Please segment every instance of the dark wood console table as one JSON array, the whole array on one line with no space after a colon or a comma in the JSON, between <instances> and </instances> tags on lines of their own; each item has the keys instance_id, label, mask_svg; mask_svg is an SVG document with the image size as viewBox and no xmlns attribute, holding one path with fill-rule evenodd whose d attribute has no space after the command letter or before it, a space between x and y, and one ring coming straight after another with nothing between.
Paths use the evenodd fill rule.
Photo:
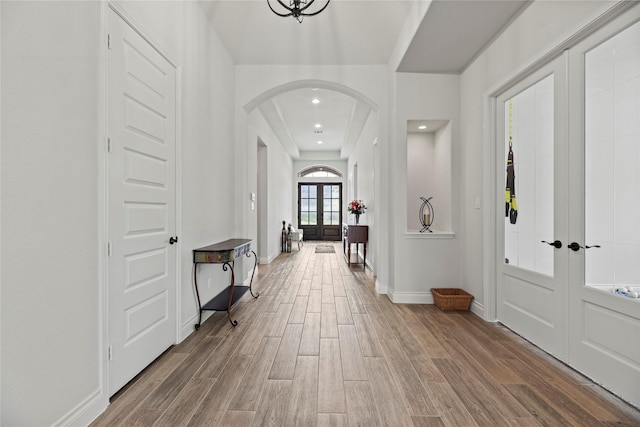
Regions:
<instances>
[{"instance_id":1,"label":"dark wood console table","mask_svg":"<svg viewBox=\"0 0 640 427\"><path fill-rule=\"evenodd\" d=\"M202 317L202 312L206 310L215 311L227 311L229 320L233 326L237 326L237 321L231 319L230 311L232 307L248 290L254 298L259 297L258 293L254 294L251 287L257 263L257 255L251 248L252 239L230 239L225 241L197 249L193 250L194 274L194 282L199 313L198 323L194 325L197 331L201 325ZM203 305L201 303L197 279L198 264L202 263L217 264L222 264L223 271L231 270L231 278L230 285L213 298ZM254 266L249 286L235 286L234 261L242 255L251 256L252 253L254 257Z\"/></svg>"},{"instance_id":2,"label":"dark wood console table","mask_svg":"<svg viewBox=\"0 0 640 427\"><path fill-rule=\"evenodd\" d=\"M351 225L343 224L343 251L346 257L348 265L351 265L351 245L356 243L356 258L358 254L359 244L364 244L363 255L363 260L362 264L366 269L366 253L368 238L368 225Z\"/></svg>"}]
</instances>

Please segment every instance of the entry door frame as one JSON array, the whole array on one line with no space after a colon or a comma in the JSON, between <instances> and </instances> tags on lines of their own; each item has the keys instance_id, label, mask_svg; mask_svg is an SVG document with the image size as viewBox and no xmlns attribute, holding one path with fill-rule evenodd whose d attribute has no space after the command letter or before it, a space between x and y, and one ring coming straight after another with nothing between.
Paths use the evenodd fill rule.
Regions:
<instances>
[{"instance_id":1,"label":"entry door frame","mask_svg":"<svg viewBox=\"0 0 640 427\"><path fill-rule=\"evenodd\" d=\"M100 63L102 85L100 89L101 107L100 133L103 137L99 142L98 173L99 203L98 207L99 239L99 275L98 279L99 295L98 306L101 310L97 317L100 334L99 344L100 387L98 400L105 409L109 404L109 341L110 337L109 300L109 217L108 212L109 180L107 163L108 149L108 20L109 9L113 10L120 18L143 38L176 69L176 88L175 167L176 201L175 205L176 235L182 237L182 88L182 68L174 58L166 52L156 40L117 2L103 2L101 14L101 48ZM192 321L182 326L182 294L180 285L182 274L182 266L180 262L181 246L182 240L176 243L175 257L176 269L176 299L175 303L176 317L176 331L175 344L192 332Z\"/></svg>"},{"instance_id":2,"label":"entry door frame","mask_svg":"<svg viewBox=\"0 0 640 427\"><path fill-rule=\"evenodd\" d=\"M305 230L317 227L319 231L317 238L323 240L324 235L323 228L326 226L323 224L324 218L324 209L323 205L324 195L320 193L324 190L324 186L331 186L338 185L340 188L340 223L336 225L331 225L328 227L337 227L337 231L336 240L326 240L329 241L339 241L342 237L342 221L343 210L344 190L342 182L315 182L299 181L297 187L297 216L298 228ZM318 222L316 226L306 225L301 224L300 210L301 208L301 186L305 185L310 186L312 185L317 187L317 211L318 215L317 220ZM307 235L307 230L304 234L306 241ZM320 215L320 211L322 211L322 215ZM314 237L312 240L316 240Z\"/></svg>"}]
</instances>

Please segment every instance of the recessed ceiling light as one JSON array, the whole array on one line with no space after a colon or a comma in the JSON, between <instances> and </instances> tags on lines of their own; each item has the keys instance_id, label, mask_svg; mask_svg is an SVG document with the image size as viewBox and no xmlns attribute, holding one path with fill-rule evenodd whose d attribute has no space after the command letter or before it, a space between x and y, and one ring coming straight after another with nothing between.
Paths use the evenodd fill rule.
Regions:
<instances>
[{"instance_id":1,"label":"recessed ceiling light","mask_svg":"<svg viewBox=\"0 0 640 427\"><path fill-rule=\"evenodd\" d=\"M311 88L312 91L317 91L320 89L318 88Z\"/></svg>"},{"instance_id":2,"label":"recessed ceiling light","mask_svg":"<svg viewBox=\"0 0 640 427\"><path fill-rule=\"evenodd\" d=\"M418 127L418 129L423 130L427 128L427 127L426 125L422 125Z\"/></svg>"},{"instance_id":3,"label":"recessed ceiling light","mask_svg":"<svg viewBox=\"0 0 640 427\"><path fill-rule=\"evenodd\" d=\"M320 128L323 126L321 124L317 123L313 126L315 126L315 128Z\"/></svg>"},{"instance_id":4,"label":"recessed ceiling light","mask_svg":"<svg viewBox=\"0 0 640 427\"><path fill-rule=\"evenodd\" d=\"M317 141L317 144L322 144L323 142L324 141L319 141L321 140Z\"/></svg>"},{"instance_id":5,"label":"recessed ceiling light","mask_svg":"<svg viewBox=\"0 0 640 427\"><path fill-rule=\"evenodd\" d=\"M317 98L313 98L315 99L312 99L312 103L315 104L321 103L319 102L321 101Z\"/></svg>"}]
</instances>

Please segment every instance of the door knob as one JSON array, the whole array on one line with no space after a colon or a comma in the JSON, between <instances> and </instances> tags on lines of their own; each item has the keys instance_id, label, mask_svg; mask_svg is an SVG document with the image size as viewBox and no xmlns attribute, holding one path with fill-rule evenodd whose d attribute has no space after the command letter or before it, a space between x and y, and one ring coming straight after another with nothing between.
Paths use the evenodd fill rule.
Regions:
<instances>
[{"instance_id":1,"label":"door knob","mask_svg":"<svg viewBox=\"0 0 640 427\"><path fill-rule=\"evenodd\" d=\"M178 238L177 235L174 239L173 235L171 238L170 236L169 243L170 245L174 245L173 244L178 242Z\"/></svg>"},{"instance_id":2,"label":"door knob","mask_svg":"<svg viewBox=\"0 0 640 427\"><path fill-rule=\"evenodd\" d=\"M584 246L580 246L577 242L572 242L569 246L568 244L568 248L574 251L578 251L581 248L586 249L595 248L599 248L602 246L598 245L590 245L592 246L587 245L583 247Z\"/></svg>"},{"instance_id":3,"label":"door knob","mask_svg":"<svg viewBox=\"0 0 640 427\"><path fill-rule=\"evenodd\" d=\"M555 240L554 242L540 241L543 243L547 243L549 245L553 246L558 249L562 247L562 242L558 240Z\"/></svg>"},{"instance_id":4,"label":"door knob","mask_svg":"<svg viewBox=\"0 0 640 427\"><path fill-rule=\"evenodd\" d=\"M568 248L572 250L573 251L577 251L582 247L576 242L572 242L572 243L568 245Z\"/></svg>"}]
</instances>

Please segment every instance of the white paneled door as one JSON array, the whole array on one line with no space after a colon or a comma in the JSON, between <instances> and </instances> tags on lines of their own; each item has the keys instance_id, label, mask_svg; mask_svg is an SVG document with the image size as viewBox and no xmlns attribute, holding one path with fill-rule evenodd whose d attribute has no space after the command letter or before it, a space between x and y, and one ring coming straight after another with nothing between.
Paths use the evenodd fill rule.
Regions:
<instances>
[{"instance_id":1,"label":"white paneled door","mask_svg":"<svg viewBox=\"0 0 640 427\"><path fill-rule=\"evenodd\" d=\"M571 211L575 213L570 228L572 248L569 252L570 271L569 342L570 364L596 381L636 406L640 406L640 298L634 298L640 290L640 10L639 7L594 34L572 49L570 59L572 102L578 107L571 110L571 168L576 176L582 177L571 182ZM624 288L627 292L614 293L616 288Z\"/></svg>"},{"instance_id":2,"label":"white paneled door","mask_svg":"<svg viewBox=\"0 0 640 427\"><path fill-rule=\"evenodd\" d=\"M176 141L176 70L165 58L115 12L110 9L108 20L109 45L108 56L108 135L109 139L107 159L108 187L108 233L110 246L108 290L109 324L109 395L113 394L176 341L176 246L174 241L176 226L176 175L175 171Z\"/></svg>"},{"instance_id":3,"label":"white paneled door","mask_svg":"<svg viewBox=\"0 0 640 427\"><path fill-rule=\"evenodd\" d=\"M506 195L499 200L497 224L498 235L497 260L498 283L497 306L498 319L507 326L562 360L566 359L567 350L566 335L567 280L568 275L566 242L567 238L567 125L561 114L566 114L566 91L556 89L566 86L566 57L562 56L506 91L497 99L498 123L498 161L500 166L497 183L497 193Z\"/></svg>"}]
</instances>

